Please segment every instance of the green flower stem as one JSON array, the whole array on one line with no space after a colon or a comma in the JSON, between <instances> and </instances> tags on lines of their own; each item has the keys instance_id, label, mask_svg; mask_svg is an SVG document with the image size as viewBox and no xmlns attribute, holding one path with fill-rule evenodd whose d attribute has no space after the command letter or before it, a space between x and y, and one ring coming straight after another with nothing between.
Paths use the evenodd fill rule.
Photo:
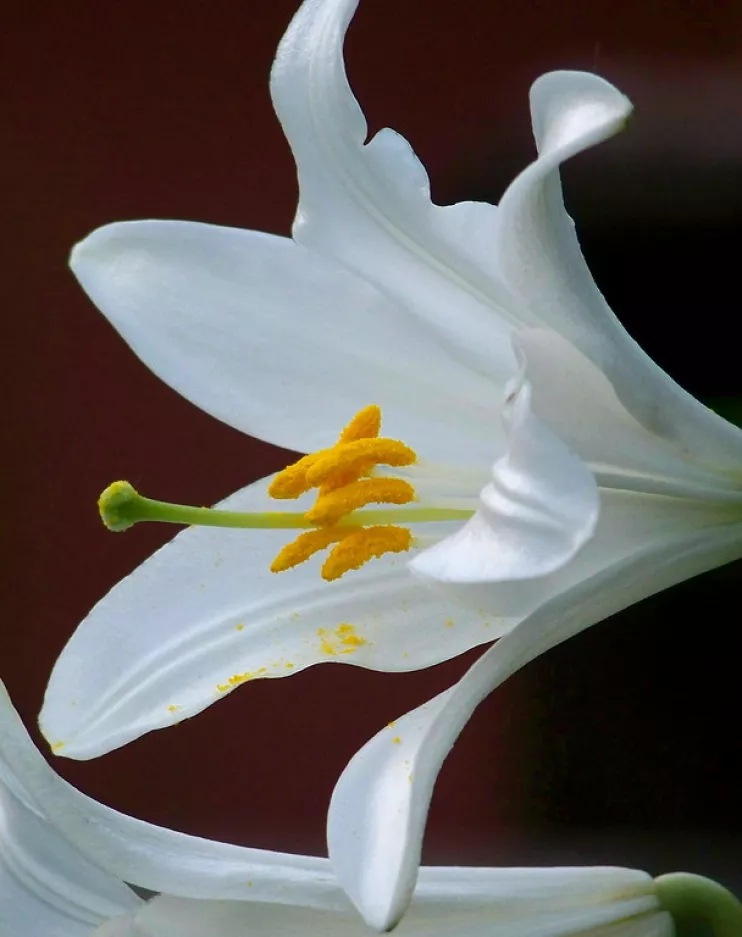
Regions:
<instances>
[{"instance_id":1,"label":"green flower stem","mask_svg":"<svg viewBox=\"0 0 742 937\"><path fill-rule=\"evenodd\" d=\"M710 926L715 937L742 937L742 904L732 893L716 882L708 878L690 873L673 873L660 876L655 879L656 894L664 908L671 914L678 926L703 922Z\"/></svg>"},{"instance_id":2,"label":"green flower stem","mask_svg":"<svg viewBox=\"0 0 742 937\"><path fill-rule=\"evenodd\" d=\"M175 504L143 497L128 482L115 482L102 493L98 503L102 520L110 530L123 531L137 522L146 521L240 529L309 529L317 526L307 521L303 512L240 512ZM347 526L430 522L468 519L474 512L464 509L425 507L397 507L390 509L356 511L339 522Z\"/></svg>"}]
</instances>

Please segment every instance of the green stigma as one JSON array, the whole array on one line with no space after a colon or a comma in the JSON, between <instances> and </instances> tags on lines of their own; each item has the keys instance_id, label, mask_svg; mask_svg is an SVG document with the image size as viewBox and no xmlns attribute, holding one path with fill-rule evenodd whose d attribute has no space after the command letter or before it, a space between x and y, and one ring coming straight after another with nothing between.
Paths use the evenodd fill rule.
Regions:
<instances>
[{"instance_id":1,"label":"green stigma","mask_svg":"<svg viewBox=\"0 0 742 937\"><path fill-rule=\"evenodd\" d=\"M116 532L126 530L139 519L135 516L130 519L129 514L130 507L135 504L140 498L138 493L128 481L116 481L109 485L99 496L98 505L100 516L105 526L110 530Z\"/></svg>"}]
</instances>

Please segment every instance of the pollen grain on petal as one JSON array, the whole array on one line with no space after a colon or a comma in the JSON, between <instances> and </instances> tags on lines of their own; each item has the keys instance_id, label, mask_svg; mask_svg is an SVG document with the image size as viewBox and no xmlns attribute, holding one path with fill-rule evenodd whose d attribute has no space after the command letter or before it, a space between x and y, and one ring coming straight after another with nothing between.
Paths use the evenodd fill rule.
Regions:
<instances>
[{"instance_id":1,"label":"pollen grain on petal","mask_svg":"<svg viewBox=\"0 0 742 937\"><path fill-rule=\"evenodd\" d=\"M229 677L226 683L222 684L217 684L217 691L220 693L227 693L246 682L263 677L267 671L267 667L262 667L255 671L235 674Z\"/></svg>"},{"instance_id":2,"label":"pollen grain on petal","mask_svg":"<svg viewBox=\"0 0 742 937\"><path fill-rule=\"evenodd\" d=\"M412 535L409 529L391 525L379 525L359 529L349 534L334 547L322 567L321 574L326 581L333 581L352 569L358 569L372 558L381 556L390 552L404 552L410 549L412 542Z\"/></svg>"},{"instance_id":3,"label":"pollen grain on petal","mask_svg":"<svg viewBox=\"0 0 742 937\"><path fill-rule=\"evenodd\" d=\"M342 623L333 630L322 628L317 629L317 635L320 639L320 650L328 656L334 657L340 655L347 655L355 653L358 649L368 643L366 639L357 634L355 626L348 623Z\"/></svg>"},{"instance_id":4,"label":"pollen grain on petal","mask_svg":"<svg viewBox=\"0 0 742 937\"><path fill-rule=\"evenodd\" d=\"M282 548L271 564L270 568L271 572L278 573L289 569L304 562L317 552L336 542L341 540L353 532L353 528L338 528L323 528L302 533L294 540Z\"/></svg>"},{"instance_id":5,"label":"pollen grain on petal","mask_svg":"<svg viewBox=\"0 0 742 937\"><path fill-rule=\"evenodd\" d=\"M319 497L312 508L304 516L311 523L325 526L335 524L346 515L370 503L405 504L415 499L415 492L412 485L400 478L365 478Z\"/></svg>"}]
</instances>

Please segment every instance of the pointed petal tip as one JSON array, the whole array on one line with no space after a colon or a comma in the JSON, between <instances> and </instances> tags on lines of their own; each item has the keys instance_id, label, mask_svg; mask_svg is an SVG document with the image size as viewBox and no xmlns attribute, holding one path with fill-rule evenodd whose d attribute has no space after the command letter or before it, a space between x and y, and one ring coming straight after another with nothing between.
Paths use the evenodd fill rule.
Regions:
<instances>
[{"instance_id":1,"label":"pointed petal tip","mask_svg":"<svg viewBox=\"0 0 742 937\"><path fill-rule=\"evenodd\" d=\"M538 78L531 87L530 100L535 138L540 152L555 150L576 152L588 146L604 141L624 128L633 110L633 102L609 82L594 73L564 70L546 73Z\"/></svg>"},{"instance_id":2,"label":"pointed petal tip","mask_svg":"<svg viewBox=\"0 0 742 937\"><path fill-rule=\"evenodd\" d=\"M85 276L90 264L104 260L112 260L115 255L110 253L111 247L119 247L122 251L127 246L122 237L126 232L130 232L132 227L140 224L140 222L125 221L127 222L113 222L95 229L75 244L71 250L68 263L75 276L84 283Z\"/></svg>"}]
</instances>

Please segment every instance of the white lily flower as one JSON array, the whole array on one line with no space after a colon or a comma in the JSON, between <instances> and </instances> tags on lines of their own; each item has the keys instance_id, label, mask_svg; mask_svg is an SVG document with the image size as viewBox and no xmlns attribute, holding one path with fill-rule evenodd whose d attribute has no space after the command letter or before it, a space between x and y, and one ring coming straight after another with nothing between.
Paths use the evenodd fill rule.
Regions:
<instances>
[{"instance_id":1,"label":"white lily flower","mask_svg":"<svg viewBox=\"0 0 742 937\"><path fill-rule=\"evenodd\" d=\"M505 635L458 685L380 733L352 762L335 791L329 822L330 852L349 895L375 924L396 920L412 892L429 799L440 764L478 701L517 668L548 648L637 600L742 555L742 433L688 395L651 361L621 328L589 275L561 197L558 168L564 160L621 130L632 108L625 97L597 75L563 71L542 76L531 89L531 110L539 157L509 187L497 208L479 203L433 206L425 173L405 139L385 129L367 143L364 117L347 84L342 57L343 36L358 0L306 0L281 43L271 79L274 104L296 157L301 195L292 238L171 220L122 223L100 228L74 249L71 266L89 295L148 366L189 400L241 431L315 456L274 480L262 479L223 501L216 512L143 500L124 485L114 485L102 502L109 523L122 528L138 518L228 526L189 527L110 592L79 627L56 664L40 722L56 752L86 759L193 715L249 679L286 676L319 662L334 661L390 672L424 668ZM271 494L299 493L312 486L321 488L314 506L304 493L295 514L277 513ZM269 570L297 564L321 547L332 548L321 577L317 556L275 577ZM356 409L360 414L334 447L337 430ZM306 532L286 550L289 526ZM380 406L389 438L378 439L378 410ZM357 510L376 500L381 510Z\"/></svg>"}]
</instances>

